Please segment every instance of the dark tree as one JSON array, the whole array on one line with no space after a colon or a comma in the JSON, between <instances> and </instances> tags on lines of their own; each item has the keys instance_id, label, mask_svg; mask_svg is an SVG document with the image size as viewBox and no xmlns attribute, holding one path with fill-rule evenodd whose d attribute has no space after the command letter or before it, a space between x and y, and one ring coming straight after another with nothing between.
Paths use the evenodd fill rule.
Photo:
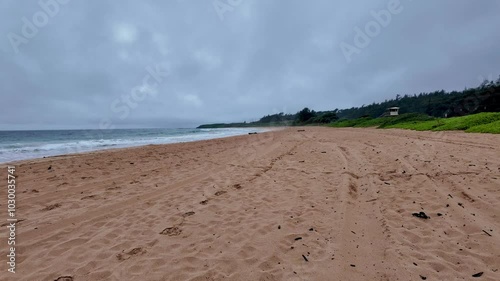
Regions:
<instances>
[{"instance_id":1,"label":"dark tree","mask_svg":"<svg viewBox=\"0 0 500 281\"><path fill-rule=\"evenodd\" d=\"M310 110L310 109L306 107L307 108L305 108L297 113L297 121L301 123L305 123L306 122L310 119L316 116L315 112Z\"/></svg>"}]
</instances>

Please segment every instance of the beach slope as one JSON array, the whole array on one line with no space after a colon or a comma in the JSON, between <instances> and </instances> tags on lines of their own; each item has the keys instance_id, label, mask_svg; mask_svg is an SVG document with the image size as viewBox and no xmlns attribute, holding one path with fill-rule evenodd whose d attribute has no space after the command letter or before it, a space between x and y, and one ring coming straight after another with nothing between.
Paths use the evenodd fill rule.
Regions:
<instances>
[{"instance_id":1,"label":"beach slope","mask_svg":"<svg viewBox=\"0 0 500 281\"><path fill-rule=\"evenodd\" d=\"M11 280L345 280L500 280L500 136L454 132L420 132L396 130L315 128L307 127L287 129L259 134L188 143L139 147L25 161L16 164L17 190L17 263L15 275L7 272L7 264L2 262L1 275ZM3 226L5 232L7 191L5 182L0 192ZM6 236L2 235L0 249L4 260L8 249ZM0 165L2 178L7 179L7 165Z\"/></svg>"}]
</instances>

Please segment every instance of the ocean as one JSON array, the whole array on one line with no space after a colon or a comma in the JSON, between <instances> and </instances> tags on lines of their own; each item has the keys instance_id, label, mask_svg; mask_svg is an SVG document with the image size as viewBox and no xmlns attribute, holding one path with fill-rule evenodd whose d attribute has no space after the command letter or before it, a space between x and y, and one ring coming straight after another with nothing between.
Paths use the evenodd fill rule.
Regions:
<instances>
[{"instance_id":1,"label":"ocean","mask_svg":"<svg viewBox=\"0 0 500 281\"><path fill-rule=\"evenodd\" d=\"M222 129L124 129L102 130L42 130L20 131L0 131L0 163L7 163L12 161L39 158L46 156L52 156L92 151L113 148L120 148L138 146L152 144L162 144L186 142L219 138L247 134L250 132L262 132L266 130L261 128L224 128Z\"/></svg>"}]
</instances>

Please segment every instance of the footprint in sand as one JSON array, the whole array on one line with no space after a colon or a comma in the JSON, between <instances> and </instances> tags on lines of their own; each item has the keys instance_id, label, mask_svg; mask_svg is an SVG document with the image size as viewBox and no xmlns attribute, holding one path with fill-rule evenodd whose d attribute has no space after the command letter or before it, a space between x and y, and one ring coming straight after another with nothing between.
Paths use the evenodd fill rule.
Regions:
<instances>
[{"instance_id":1,"label":"footprint in sand","mask_svg":"<svg viewBox=\"0 0 500 281\"><path fill-rule=\"evenodd\" d=\"M135 248L126 253L122 251L123 252L116 255L116 256L119 261L122 261L130 259L133 255L134 256L146 253L146 249L145 251L143 248L137 247L139 248Z\"/></svg>"},{"instance_id":2,"label":"footprint in sand","mask_svg":"<svg viewBox=\"0 0 500 281\"><path fill-rule=\"evenodd\" d=\"M42 209L40 210L43 211L47 211L52 210L58 208L62 206L60 203L56 203L56 204L49 205Z\"/></svg>"},{"instance_id":3,"label":"footprint in sand","mask_svg":"<svg viewBox=\"0 0 500 281\"><path fill-rule=\"evenodd\" d=\"M175 226L174 227L170 227L166 228L161 232L160 233L161 235L176 236L180 235L182 231L181 229Z\"/></svg>"},{"instance_id":4,"label":"footprint in sand","mask_svg":"<svg viewBox=\"0 0 500 281\"><path fill-rule=\"evenodd\" d=\"M186 217L194 215L196 213L194 211L190 211L185 213L182 215L182 217Z\"/></svg>"},{"instance_id":5,"label":"footprint in sand","mask_svg":"<svg viewBox=\"0 0 500 281\"><path fill-rule=\"evenodd\" d=\"M228 192L227 191L221 190L222 191L217 191L215 194L215 196L219 196L224 194Z\"/></svg>"},{"instance_id":6,"label":"footprint in sand","mask_svg":"<svg viewBox=\"0 0 500 281\"><path fill-rule=\"evenodd\" d=\"M358 193L357 187L353 182L349 182L349 194L352 198L356 199L357 197L357 191Z\"/></svg>"}]
</instances>

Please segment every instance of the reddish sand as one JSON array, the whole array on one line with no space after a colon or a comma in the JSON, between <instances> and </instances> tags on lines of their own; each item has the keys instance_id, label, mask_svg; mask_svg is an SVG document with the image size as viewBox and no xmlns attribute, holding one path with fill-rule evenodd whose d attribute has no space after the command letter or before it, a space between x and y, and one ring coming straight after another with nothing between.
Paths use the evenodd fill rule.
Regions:
<instances>
[{"instance_id":1,"label":"reddish sand","mask_svg":"<svg viewBox=\"0 0 500 281\"><path fill-rule=\"evenodd\" d=\"M1 263L0 280L341 280L500 280L500 135L418 132L398 130L312 128L306 127L245 136L181 144L159 145L17 162L17 210L20 221L17 225L17 274L8 273L6 262ZM6 221L6 182L0 192L2 220ZM5 261L7 246L4 225L0 249ZM422 219L411 214L425 212L431 219ZM0 165L2 178L6 178L6 166ZM482 271L482 277L471 277Z\"/></svg>"}]
</instances>

